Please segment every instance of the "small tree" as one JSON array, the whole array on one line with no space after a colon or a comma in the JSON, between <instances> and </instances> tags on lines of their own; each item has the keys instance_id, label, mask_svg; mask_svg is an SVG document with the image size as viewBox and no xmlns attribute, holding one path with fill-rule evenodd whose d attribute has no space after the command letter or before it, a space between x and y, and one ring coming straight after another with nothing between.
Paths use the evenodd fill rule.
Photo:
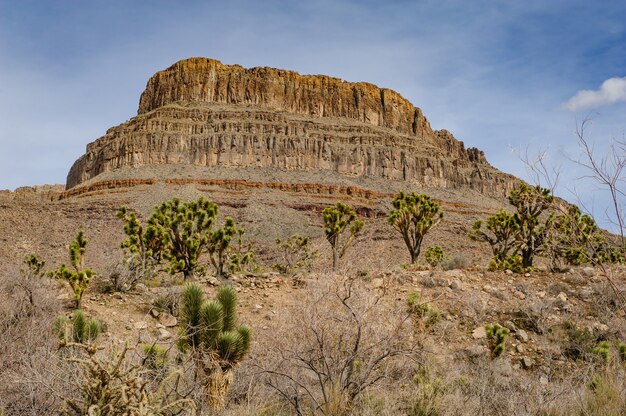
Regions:
<instances>
[{"instance_id":1,"label":"small tree","mask_svg":"<svg viewBox=\"0 0 626 416\"><path fill-rule=\"evenodd\" d=\"M348 247L352 245L356 236L360 233L364 225L363 221L359 219L356 213L349 205L339 202L334 206L327 207L323 211L323 216L325 235L332 248L333 258L333 270L337 270L339 259L343 257ZM348 227L350 235L344 242L340 242L340 237Z\"/></svg>"},{"instance_id":2,"label":"small tree","mask_svg":"<svg viewBox=\"0 0 626 416\"><path fill-rule=\"evenodd\" d=\"M519 226L514 215L508 213L501 208L499 213L493 216L488 217L486 221L486 231L482 231L482 221L476 221L473 226L472 230L468 233L469 238L475 241L483 241L489 243L493 253L493 259L490 265L490 269L499 269L511 257L517 254L518 248L517 236L519 231Z\"/></svg>"},{"instance_id":3,"label":"small tree","mask_svg":"<svg viewBox=\"0 0 626 416\"><path fill-rule=\"evenodd\" d=\"M251 329L245 325L237 326L236 321L236 308L237 296L235 290L229 285L221 286L215 300L209 301L204 301L201 288L195 284L188 284L183 291L181 302L181 330L178 341L178 346L183 352L191 351L197 361L198 374L206 379L206 384L204 390L206 402L214 409L224 408L225 398L233 376L233 369L245 356L248 352L251 344Z\"/></svg>"},{"instance_id":4,"label":"small tree","mask_svg":"<svg viewBox=\"0 0 626 416\"><path fill-rule=\"evenodd\" d=\"M210 256L210 260L216 271L217 276L223 276L226 274L229 261L229 249L233 237L238 234L238 231L234 221L231 217L227 217L224 226L216 230L211 234L209 242L208 251Z\"/></svg>"},{"instance_id":5,"label":"small tree","mask_svg":"<svg viewBox=\"0 0 626 416\"><path fill-rule=\"evenodd\" d=\"M84 237L84 233L81 229L77 235L76 239L69 245L69 256L72 269L68 268L65 264L61 264L56 270L49 271L48 274L51 278L63 280L67 281L73 292L76 303L75 308L80 308L83 293L88 287L91 280L95 274L93 270L84 267L84 263L87 241Z\"/></svg>"},{"instance_id":6,"label":"small tree","mask_svg":"<svg viewBox=\"0 0 626 416\"><path fill-rule=\"evenodd\" d=\"M34 293L35 289L36 281L45 275L44 268L46 262L42 260L33 253L25 258L23 263L26 267L20 269L20 277L17 282L17 284L25 293L29 301L31 307L35 305Z\"/></svg>"},{"instance_id":7,"label":"small tree","mask_svg":"<svg viewBox=\"0 0 626 416\"><path fill-rule=\"evenodd\" d=\"M416 262L420 253L422 241L428 231L442 220L443 214L440 210L440 205L428 195L424 194L417 194L413 193L409 195L402 193L392 201L393 208L388 217L389 223L401 234L410 254L412 265Z\"/></svg>"},{"instance_id":8,"label":"small tree","mask_svg":"<svg viewBox=\"0 0 626 416\"><path fill-rule=\"evenodd\" d=\"M519 227L518 238L522 260L522 267L527 268L533 267L533 256L541 250L547 231L551 227L554 216L552 213L542 224L540 218L541 214L546 210L551 207L554 201L554 197L550 194L550 190L539 186L532 187L521 183L516 189L512 190L509 197L509 201L516 209L515 219Z\"/></svg>"},{"instance_id":9,"label":"small tree","mask_svg":"<svg viewBox=\"0 0 626 416\"><path fill-rule=\"evenodd\" d=\"M245 230L242 228L237 228L236 233L237 239L236 244L231 246L231 253L228 262L228 268L231 273L235 273L247 270L252 270L256 267L255 254L256 256L252 243L244 244L244 238Z\"/></svg>"},{"instance_id":10,"label":"small tree","mask_svg":"<svg viewBox=\"0 0 626 416\"><path fill-rule=\"evenodd\" d=\"M182 202L177 198L164 202L160 206L155 208L153 213L148 220L148 226L144 240L154 238L160 242L157 246L163 259L168 262L167 270L172 274L182 273L185 279L189 279L197 273L204 274L204 268L199 262L199 258L207 249L211 241L211 230L217 216L218 208L216 204L201 197L196 201Z\"/></svg>"},{"instance_id":11,"label":"small tree","mask_svg":"<svg viewBox=\"0 0 626 416\"><path fill-rule=\"evenodd\" d=\"M126 250L126 254L123 260L120 264L121 267L113 272L110 277L112 284L113 290L120 291L125 291L133 289L138 281L147 278L153 277L156 273L156 266L160 262L164 244L164 234L157 234L157 228L153 227L146 227L140 222L135 213L130 211L125 207L121 207L116 214L124 223L124 232L127 237L121 244L121 247Z\"/></svg>"}]
</instances>

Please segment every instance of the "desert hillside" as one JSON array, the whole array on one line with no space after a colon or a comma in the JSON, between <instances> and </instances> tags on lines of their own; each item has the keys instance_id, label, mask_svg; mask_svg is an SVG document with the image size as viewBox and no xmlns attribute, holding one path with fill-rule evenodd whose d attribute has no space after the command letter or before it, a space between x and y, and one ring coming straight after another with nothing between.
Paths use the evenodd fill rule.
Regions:
<instances>
[{"instance_id":1,"label":"desert hillside","mask_svg":"<svg viewBox=\"0 0 626 416\"><path fill-rule=\"evenodd\" d=\"M393 91L370 84L270 68L246 68L203 58L182 60L151 77L140 99L138 114L91 143L71 168L65 185L35 186L0 192L0 415L88 414L101 415L214 415L626 415L625 377L626 339L625 307L626 269L611 236L570 211L568 205L491 166L482 151L467 147L446 130L433 130L421 110ZM421 251L413 264L393 214L414 215L398 202L408 195L427 194L433 215L421 233ZM497 259L488 242L469 238L478 220L510 213L509 257ZM361 226L337 232L344 249L334 262L329 209L341 201L354 211L340 219ZM521 206L546 204L530 219L535 262L529 267L519 263L529 245L520 233ZM218 209L197 215L196 207L157 219L155 208L176 198L185 203L212 201ZM190 325L189 283L208 300L218 296ZM77 335L77 298L87 319L99 320L97 335ZM193 270L172 253L193 250L193 245L204 247ZM163 233L144 238L130 222L131 214L145 232L160 221ZM95 272L78 297L73 285L87 267ZM229 312L224 286L237 295L236 320ZM221 274L212 260L217 251L231 268ZM226 242L229 216L242 232ZM172 241L182 233L188 236L175 251ZM198 322L214 312L220 317L205 325ZM34 253L44 264L23 260ZM306 237L306 244L294 245L295 236ZM87 246L74 238L82 229ZM577 257L561 247L567 240ZM209 248L213 238L226 248ZM529 200L514 195L525 188ZM251 262L240 261L247 253L254 253ZM201 229L208 216L215 222ZM581 223L588 232L581 241ZM145 248L158 240L153 252ZM433 260L436 246L443 252ZM63 275L61 262L71 270Z\"/></svg>"}]
</instances>

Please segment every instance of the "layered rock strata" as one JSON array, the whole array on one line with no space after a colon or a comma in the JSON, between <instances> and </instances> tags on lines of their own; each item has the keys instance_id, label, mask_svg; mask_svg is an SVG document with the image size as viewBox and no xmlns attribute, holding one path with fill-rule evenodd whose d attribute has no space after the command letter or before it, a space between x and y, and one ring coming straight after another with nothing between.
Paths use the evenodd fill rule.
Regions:
<instances>
[{"instance_id":1,"label":"layered rock strata","mask_svg":"<svg viewBox=\"0 0 626 416\"><path fill-rule=\"evenodd\" d=\"M186 164L215 167L245 167L266 168L328 172L353 177L374 177L397 181L408 181L417 186L453 188L468 187L490 194L503 194L515 179L492 168L478 149L467 149L446 130L433 131L421 111L396 92L365 83L351 83L325 76L304 76L294 72L267 68L245 69L239 66L228 66L212 59L194 58L179 62L151 77L140 99L138 115L127 122L108 130L106 135L88 145L86 154L76 161L68 174L67 189L71 188L97 176L123 167L166 164Z\"/></svg>"}]
</instances>

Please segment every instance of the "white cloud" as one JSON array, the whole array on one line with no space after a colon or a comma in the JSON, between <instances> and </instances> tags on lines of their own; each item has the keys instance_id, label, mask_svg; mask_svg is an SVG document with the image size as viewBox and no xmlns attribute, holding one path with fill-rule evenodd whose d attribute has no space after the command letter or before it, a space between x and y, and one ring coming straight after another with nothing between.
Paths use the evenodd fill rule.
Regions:
<instances>
[{"instance_id":1,"label":"white cloud","mask_svg":"<svg viewBox=\"0 0 626 416\"><path fill-rule=\"evenodd\" d=\"M583 109L592 108L613 104L622 101L626 101L626 77L621 78L615 77L603 82L599 90L581 90L574 96L565 103L565 108L571 111L575 111Z\"/></svg>"}]
</instances>

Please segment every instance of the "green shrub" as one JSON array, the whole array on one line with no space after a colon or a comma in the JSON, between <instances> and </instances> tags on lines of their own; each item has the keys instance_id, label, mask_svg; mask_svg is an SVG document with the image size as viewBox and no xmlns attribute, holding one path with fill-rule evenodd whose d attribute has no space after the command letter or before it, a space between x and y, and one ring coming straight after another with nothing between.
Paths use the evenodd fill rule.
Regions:
<instances>
[{"instance_id":1,"label":"green shrub","mask_svg":"<svg viewBox=\"0 0 626 416\"><path fill-rule=\"evenodd\" d=\"M496 323L492 324L487 324L484 326L486 331L488 346L490 350L492 358L496 358L502 355L505 350L505 344L507 339L510 332L508 328L503 327Z\"/></svg>"},{"instance_id":2,"label":"green shrub","mask_svg":"<svg viewBox=\"0 0 626 416\"><path fill-rule=\"evenodd\" d=\"M444 258L444 253L443 249L439 246L431 246L426 249L425 254L425 258L428 264L432 266L433 268L443 262Z\"/></svg>"}]
</instances>

